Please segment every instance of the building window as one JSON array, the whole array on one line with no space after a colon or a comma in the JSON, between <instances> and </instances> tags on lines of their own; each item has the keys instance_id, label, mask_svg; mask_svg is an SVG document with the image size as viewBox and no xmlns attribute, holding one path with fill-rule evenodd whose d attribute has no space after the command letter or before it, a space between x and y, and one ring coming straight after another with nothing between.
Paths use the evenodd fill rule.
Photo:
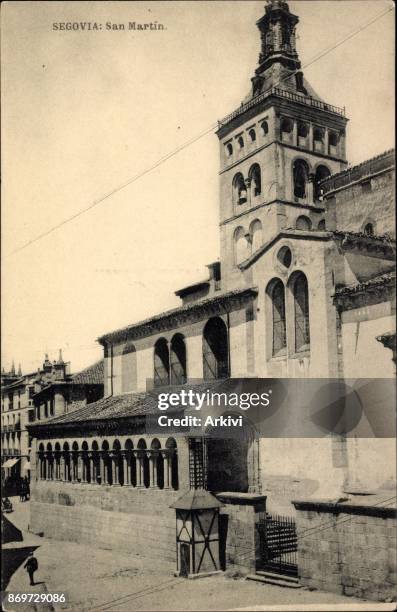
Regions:
<instances>
[{"instance_id":1,"label":"building window","mask_svg":"<svg viewBox=\"0 0 397 612\"><path fill-rule=\"evenodd\" d=\"M281 280L276 280L271 291L272 307L273 335L272 352L273 356L285 354L286 348L286 326L285 303L285 293L284 286Z\"/></svg>"},{"instance_id":2,"label":"building window","mask_svg":"<svg viewBox=\"0 0 397 612\"><path fill-rule=\"evenodd\" d=\"M309 174L309 168L307 163L303 160L295 160L293 167L293 191L295 198L303 199L307 197L307 185Z\"/></svg>"},{"instance_id":3,"label":"building window","mask_svg":"<svg viewBox=\"0 0 397 612\"><path fill-rule=\"evenodd\" d=\"M121 358L122 362L122 380L121 380L123 392L130 392L136 390L137 382L137 359L136 350L134 344L128 343L123 349Z\"/></svg>"},{"instance_id":4,"label":"building window","mask_svg":"<svg viewBox=\"0 0 397 612\"><path fill-rule=\"evenodd\" d=\"M374 231L374 225L370 222L366 224L364 228L364 234L366 234L368 236L373 236L375 232Z\"/></svg>"},{"instance_id":5,"label":"building window","mask_svg":"<svg viewBox=\"0 0 397 612\"><path fill-rule=\"evenodd\" d=\"M228 143L226 146L226 152L228 157L231 157L233 154L233 147L231 143Z\"/></svg>"},{"instance_id":6,"label":"building window","mask_svg":"<svg viewBox=\"0 0 397 612\"><path fill-rule=\"evenodd\" d=\"M296 223L296 229L301 230L305 230L307 231L312 229L312 224L311 220L307 217L303 215L297 218Z\"/></svg>"},{"instance_id":7,"label":"building window","mask_svg":"<svg viewBox=\"0 0 397 612\"><path fill-rule=\"evenodd\" d=\"M308 286L306 277L303 273L299 273L293 285L294 307L295 335L295 351L298 352L310 349L309 313L309 303Z\"/></svg>"},{"instance_id":8,"label":"building window","mask_svg":"<svg viewBox=\"0 0 397 612\"><path fill-rule=\"evenodd\" d=\"M262 224L260 220L256 219L250 225L250 231L249 231L251 238L251 250L253 254L261 247L263 243L263 239Z\"/></svg>"},{"instance_id":9,"label":"building window","mask_svg":"<svg viewBox=\"0 0 397 612\"><path fill-rule=\"evenodd\" d=\"M292 261L292 253L289 247L288 246L284 246L278 251L277 256L277 258L280 263L283 267L288 269L291 265Z\"/></svg>"},{"instance_id":10,"label":"building window","mask_svg":"<svg viewBox=\"0 0 397 612\"><path fill-rule=\"evenodd\" d=\"M293 128L293 122L292 120L288 118L284 118L281 122L281 140L285 142L292 142Z\"/></svg>"},{"instance_id":11,"label":"building window","mask_svg":"<svg viewBox=\"0 0 397 612\"><path fill-rule=\"evenodd\" d=\"M330 132L328 141L329 143L329 154L334 155L338 154L337 153L337 149L339 140L338 134L335 132Z\"/></svg>"},{"instance_id":12,"label":"building window","mask_svg":"<svg viewBox=\"0 0 397 612\"><path fill-rule=\"evenodd\" d=\"M245 183L243 175L239 173L234 176L233 182L233 203L239 205L243 204L247 202L247 192Z\"/></svg>"},{"instance_id":13,"label":"building window","mask_svg":"<svg viewBox=\"0 0 397 612\"><path fill-rule=\"evenodd\" d=\"M322 201L322 190L320 182L325 179L331 175L331 173L328 167L324 165L321 165L317 167L315 174L314 197L316 201Z\"/></svg>"},{"instance_id":14,"label":"building window","mask_svg":"<svg viewBox=\"0 0 397 612\"><path fill-rule=\"evenodd\" d=\"M320 128L315 128L313 132L313 137L314 151L319 152L323 152L324 144L324 130Z\"/></svg>"},{"instance_id":15,"label":"building window","mask_svg":"<svg viewBox=\"0 0 397 612\"><path fill-rule=\"evenodd\" d=\"M249 171L249 176L251 187L251 193L254 198L260 195L262 190L261 185L261 172L259 164L254 164Z\"/></svg>"},{"instance_id":16,"label":"building window","mask_svg":"<svg viewBox=\"0 0 397 612\"><path fill-rule=\"evenodd\" d=\"M308 128L307 124L300 122L298 122L298 145L301 146L306 146L307 142L308 132Z\"/></svg>"},{"instance_id":17,"label":"building window","mask_svg":"<svg viewBox=\"0 0 397 612\"><path fill-rule=\"evenodd\" d=\"M203 331L203 376L204 380L213 380L227 378L229 374L228 341L228 334L226 326L223 320L218 317L210 319L206 324Z\"/></svg>"},{"instance_id":18,"label":"building window","mask_svg":"<svg viewBox=\"0 0 397 612\"><path fill-rule=\"evenodd\" d=\"M239 136L237 140L238 145L240 149L240 150L244 148L244 140L242 136Z\"/></svg>"},{"instance_id":19,"label":"building window","mask_svg":"<svg viewBox=\"0 0 397 612\"><path fill-rule=\"evenodd\" d=\"M244 228L240 226L235 231L233 237L234 259L235 265L238 265L244 261L248 258L250 254L248 250L248 244Z\"/></svg>"},{"instance_id":20,"label":"building window","mask_svg":"<svg viewBox=\"0 0 397 612\"><path fill-rule=\"evenodd\" d=\"M267 121L263 121L261 124L261 127L263 136L267 136L269 129Z\"/></svg>"},{"instance_id":21,"label":"building window","mask_svg":"<svg viewBox=\"0 0 397 612\"><path fill-rule=\"evenodd\" d=\"M254 129L250 129L248 133L250 140L251 144L252 143L256 141L256 133Z\"/></svg>"},{"instance_id":22,"label":"building window","mask_svg":"<svg viewBox=\"0 0 397 612\"><path fill-rule=\"evenodd\" d=\"M154 386L158 387L170 384L169 383L169 379L170 369L169 358L168 343L164 338L160 338L155 344L154 353Z\"/></svg>"},{"instance_id":23,"label":"building window","mask_svg":"<svg viewBox=\"0 0 397 612\"><path fill-rule=\"evenodd\" d=\"M325 219L323 219L319 221L318 226L318 230L321 231L326 231L326 224Z\"/></svg>"},{"instance_id":24,"label":"building window","mask_svg":"<svg viewBox=\"0 0 397 612\"><path fill-rule=\"evenodd\" d=\"M181 385L186 383L187 376L186 373L186 347L184 338L182 334L175 334L171 340L170 361L171 384Z\"/></svg>"}]
</instances>

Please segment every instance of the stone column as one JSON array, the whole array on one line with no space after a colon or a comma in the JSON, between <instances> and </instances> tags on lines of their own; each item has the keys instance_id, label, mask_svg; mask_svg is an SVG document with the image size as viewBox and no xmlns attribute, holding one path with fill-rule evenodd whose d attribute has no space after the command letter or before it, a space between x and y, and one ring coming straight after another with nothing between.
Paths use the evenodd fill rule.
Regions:
<instances>
[{"instance_id":1,"label":"stone column","mask_svg":"<svg viewBox=\"0 0 397 612\"><path fill-rule=\"evenodd\" d=\"M299 145L298 140L298 127L297 122L295 119L293 122L292 139L292 143L294 146L298 146Z\"/></svg>"},{"instance_id":2,"label":"stone column","mask_svg":"<svg viewBox=\"0 0 397 612\"><path fill-rule=\"evenodd\" d=\"M143 464L144 452L146 451L139 451L136 453L137 461L137 488L144 488L144 471Z\"/></svg>"},{"instance_id":3,"label":"stone column","mask_svg":"<svg viewBox=\"0 0 397 612\"><path fill-rule=\"evenodd\" d=\"M122 454L123 465L124 479L124 486L131 486L131 453L124 451Z\"/></svg>"},{"instance_id":4,"label":"stone column","mask_svg":"<svg viewBox=\"0 0 397 612\"><path fill-rule=\"evenodd\" d=\"M162 455L164 459L165 466L164 475L164 489L171 489L172 487L172 452L169 450L162 450Z\"/></svg>"},{"instance_id":5,"label":"stone column","mask_svg":"<svg viewBox=\"0 0 397 612\"><path fill-rule=\"evenodd\" d=\"M313 138L313 126L311 122L309 125L309 147L308 147L310 151L313 151L313 145L314 147Z\"/></svg>"},{"instance_id":6,"label":"stone column","mask_svg":"<svg viewBox=\"0 0 397 612\"><path fill-rule=\"evenodd\" d=\"M66 480L65 475L65 460L63 454L61 454L60 459L60 480Z\"/></svg>"},{"instance_id":7,"label":"stone column","mask_svg":"<svg viewBox=\"0 0 397 612\"><path fill-rule=\"evenodd\" d=\"M315 176L312 172L311 174L310 172L307 185L307 200L308 204L312 205L314 202L314 186Z\"/></svg>"},{"instance_id":8,"label":"stone column","mask_svg":"<svg viewBox=\"0 0 397 612\"><path fill-rule=\"evenodd\" d=\"M327 156L329 153L329 132L328 128L325 128L324 135L324 151L323 151Z\"/></svg>"},{"instance_id":9,"label":"stone column","mask_svg":"<svg viewBox=\"0 0 397 612\"><path fill-rule=\"evenodd\" d=\"M250 206L251 204L252 198L251 189L252 179L249 177L248 177L243 181L245 182L247 197L247 202Z\"/></svg>"},{"instance_id":10,"label":"stone column","mask_svg":"<svg viewBox=\"0 0 397 612\"><path fill-rule=\"evenodd\" d=\"M77 454L77 467L77 481L80 481L81 483L82 477L82 459L80 451L78 451Z\"/></svg>"},{"instance_id":11,"label":"stone column","mask_svg":"<svg viewBox=\"0 0 397 612\"><path fill-rule=\"evenodd\" d=\"M107 480L106 459L106 454L103 450L99 455L100 474L101 478L101 483L102 485L107 484Z\"/></svg>"},{"instance_id":12,"label":"stone column","mask_svg":"<svg viewBox=\"0 0 397 612\"><path fill-rule=\"evenodd\" d=\"M112 453L111 457L112 473L112 485L115 486L120 486L119 477L120 476L119 471L119 452L114 452L116 453Z\"/></svg>"},{"instance_id":13,"label":"stone column","mask_svg":"<svg viewBox=\"0 0 397 612\"><path fill-rule=\"evenodd\" d=\"M148 459L149 457L150 473L150 488L158 488L157 469L157 463L158 451L148 451L147 454Z\"/></svg>"}]
</instances>

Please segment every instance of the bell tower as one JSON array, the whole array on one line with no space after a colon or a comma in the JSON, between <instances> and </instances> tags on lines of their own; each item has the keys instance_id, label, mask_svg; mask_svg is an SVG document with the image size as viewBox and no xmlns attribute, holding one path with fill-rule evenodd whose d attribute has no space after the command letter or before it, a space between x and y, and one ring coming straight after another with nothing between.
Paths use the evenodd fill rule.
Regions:
<instances>
[{"instance_id":1,"label":"bell tower","mask_svg":"<svg viewBox=\"0 0 397 612\"><path fill-rule=\"evenodd\" d=\"M347 122L344 109L329 104L322 100L304 77L296 46L296 30L299 20L297 16L291 13L287 2L280 0L268 0L264 15L256 22L260 35L260 50L258 64L251 79L250 91L239 107L218 123L217 133L220 145L220 221L222 278L225 288L232 289L245 284L240 264L255 255L263 245L276 237L282 229L324 230L325 205L321 192L321 180L344 169L346 165L345 131Z\"/></svg>"}]
</instances>

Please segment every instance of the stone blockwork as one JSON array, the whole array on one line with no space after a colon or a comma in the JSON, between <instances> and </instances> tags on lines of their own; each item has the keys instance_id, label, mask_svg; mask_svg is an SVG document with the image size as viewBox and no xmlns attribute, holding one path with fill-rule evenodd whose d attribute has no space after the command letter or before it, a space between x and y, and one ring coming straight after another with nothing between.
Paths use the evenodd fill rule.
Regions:
<instances>
[{"instance_id":1,"label":"stone blockwork","mask_svg":"<svg viewBox=\"0 0 397 612\"><path fill-rule=\"evenodd\" d=\"M225 505L220 512L220 522L221 552L223 546L223 564L225 569L232 565L237 568L254 572L258 567L260 556L260 549L259 532L257 528L260 519L265 517L266 503L266 496L244 493L228 492L217 494L217 498Z\"/></svg>"},{"instance_id":2,"label":"stone blockwork","mask_svg":"<svg viewBox=\"0 0 397 612\"><path fill-rule=\"evenodd\" d=\"M396 525L397 511L393 508L358 505L350 503L331 503L307 501L294 502L297 512L298 554L298 567L301 584L310 588L315 588L336 593L378 601L396 597Z\"/></svg>"},{"instance_id":3,"label":"stone blockwork","mask_svg":"<svg viewBox=\"0 0 397 612\"><path fill-rule=\"evenodd\" d=\"M175 511L168 507L181 495L180 491L168 490L136 489L129 487L117 487L117 496L115 493L116 487L110 487L76 483L71 486L66 486L62 483L41 481L34 486L31 513L30 530L35 533L41 533L46 537L78 542L86 542L102 548L110 548L115 551L122 550L138 555L143 558L160 560L176 563Z\"/></svg>"}]
</instances>

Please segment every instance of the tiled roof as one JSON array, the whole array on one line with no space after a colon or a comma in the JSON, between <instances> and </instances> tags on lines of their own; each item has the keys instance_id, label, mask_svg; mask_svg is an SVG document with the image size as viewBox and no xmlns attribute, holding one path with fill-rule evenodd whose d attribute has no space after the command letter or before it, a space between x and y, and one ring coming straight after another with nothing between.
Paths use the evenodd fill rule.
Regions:
<instances>
[{"instance_id":1,"label":"tiled roof","mask_svg":"<svg viewBox=\"0 0 397 612\"><path fill-rule=\"evenodd\" d=\"M72 380L73 384L104 384L104 362L102 358L101 360L92 365L89 366L77 374L73 375Z\"/></svg>"},{"instance_id":2,"label":"tiled roof","mask_svg":"<svg viewBox=\"0 0 397 612\"><path fill-rule=\"evenodd\" d=\"M70 413L66 413L45 421L44 423L37 422L30 424L29 428L39 428L70 424L91 421L99 421L141 416L159 413L158 402L158 393L161 392L173 393L187 387L182 385L174 385L161 388L157 388L150 392L127 393L122 395L106 397L85 406ZM225 384L225 380L218 380L205 383L193 384L188 385L188 389L197 392L203 392ZM183 411L186 407L180 406L172 408L169 412L178 412Z\"/></svg>"},{"instance_id":3,"label":"tiled roof","mask_svg":"<svg viewBox=\"0 0 397 612\"><path fill-rule=\"evenodd\" d=\"M335 297L348 296L363 292L374 290L380 288L387 286L394 285L396 279L396 275L395 270L375 277L366 281L354 285L338 288L335 292Z\"/></svg>"},{"instance_id":4,"label":"tiled roof","mask_svg":"<svg viewBox=\"0 0 397 612\"><path fill-rule=\"evenodd\" d=\"M345 239L349 241L365 241L372 244L381 242L389 246L395 246L396 242L395 238L388 235L369 235L365 233L361 232L355 232L340 230L335 230L331 233L337 238Z\"/></svg>"},{"instance_id":5,"label":"tiled roof","mask_svg":"<svg viewBox=\"0 0 397 612\"><path fill-rule=\"evenodd\" d=\"M394 149L390 149L376 156L364 161L359 164L347 168L337 173L324 178L320 183L323 190L324 195L326 195L330 192L340 188L347 187L351 184L371 176L379 172L393 168L395 161L395 153Z\"/></svg>"},{"instance_id":6,"label":"tiled roof","mask_svg":"<svg viewBox=\"0 0 397 612\"><path fill-rule=\"evenodd\" d=\"M176 317L185 314L205 312L208 307L219 305L223 305L227 302L237 298L256 297L258 288L252 287L250 288L238 289L234 290L195 302L191 303L169 310L128 326L124 327L100 336L97 340L101 343L111 340L121 339L125 337L141 337L144 335L149 335L155 331L158 325L173 324Z\"/></svg>"}]
</instances>

